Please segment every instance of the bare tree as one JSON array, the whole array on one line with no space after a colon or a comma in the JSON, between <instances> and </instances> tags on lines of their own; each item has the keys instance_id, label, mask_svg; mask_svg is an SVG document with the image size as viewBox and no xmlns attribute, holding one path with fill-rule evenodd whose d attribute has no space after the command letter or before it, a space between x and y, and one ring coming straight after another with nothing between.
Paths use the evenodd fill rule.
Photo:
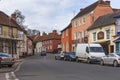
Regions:
<instances>
[{"instance_id":1,"label":"bare tree","mask_svg":"<svg viewBox=\"0 0 120 80\"><path fill-rule=\"evenodd\" d=\"M15 10L15 12L11 15L14 15L15 19L18 24L22 26L25 21L25 17L26 16L22 15L21 11L17 10Z\"/></svg>"}]
</instances>

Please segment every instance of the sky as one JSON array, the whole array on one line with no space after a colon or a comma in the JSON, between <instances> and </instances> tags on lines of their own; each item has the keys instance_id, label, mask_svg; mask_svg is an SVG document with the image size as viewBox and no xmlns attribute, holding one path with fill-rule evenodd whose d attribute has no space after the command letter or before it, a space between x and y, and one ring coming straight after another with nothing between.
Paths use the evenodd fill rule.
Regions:
<instances>
[{"instance_id":1,"label":"sky","mask_svg":"<svg viewBox=\"0 0 120 80\"><path fill-rule=\"evenodd\" d=\"M10 16L15 10L17 10L21 11L22 15L26 16L25 17L25 21L24 25L25 25L29 26L27 28L39 30L41 32L48 32L48 33L52 31L52 30L56 30L60 31L64 29L64 28L68 26L68 25L71 21L72 18L78 13L81 8L84 8L93 3L97 1L98 0L0 0L0 11L2 11L8 15ZM111 1L111 7L120 9L120 5L117 3L120 3L120 0L108 0Z\"/></svg>"}]
</instances>

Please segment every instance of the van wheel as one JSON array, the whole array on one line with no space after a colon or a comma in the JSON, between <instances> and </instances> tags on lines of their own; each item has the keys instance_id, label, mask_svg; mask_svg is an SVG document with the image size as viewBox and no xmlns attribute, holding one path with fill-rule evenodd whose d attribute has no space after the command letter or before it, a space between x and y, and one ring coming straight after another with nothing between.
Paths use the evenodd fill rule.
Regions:
<instances>
[{"instance_id":1,"label":"van wheel","mask_svg":"<svg viewBox=\"0 0 120 80\"><path fill-rule=\"evenodd\" d=\"M102 59L100 62L100 65L104 66L102 65L104 65L104 61Z\"/></svg>"},{"instance_id":2,"label":"van wheel","mask_svg":"<svg viewBox=\"0 0 120 80\"><path fill-rule=\"evenodd\" d=\"M114 61L113 64L114 67L118 67L118 62L116 61Z\"/></svg>"},{"instance_id":3,"label":"van wheel","mask_svg":"<svg viewBox=\"0 0 120 80\"><path fill-rule=\"evenodd\" d=\"M89 65L91 62L91 61L88 57L87 62Z\"/></svg>"},{"instance_id":4,"label":"van wheel","mask_svg":"<svg viewBox=\"0 0 120 80\"><path fill-rule=\"evenodd\" d=\"M80 59L76 58L76 62L79 62L79 60Z\"/></svg>"}]
</instances>

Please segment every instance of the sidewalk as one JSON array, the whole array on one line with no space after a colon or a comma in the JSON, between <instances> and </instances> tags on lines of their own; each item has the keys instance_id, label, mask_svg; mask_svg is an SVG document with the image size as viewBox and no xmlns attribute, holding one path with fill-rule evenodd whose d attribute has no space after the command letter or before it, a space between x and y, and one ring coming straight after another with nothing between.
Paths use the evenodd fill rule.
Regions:
<instances>
[{"instance_id":1,"label":"sidewalk","mask_svg":"<svg viewBox=\"0 0 120 80\"><path fill-rule=\"evenodd\" d=\"M16 70L19 65L23 60L21 58L20 60L16 60L15 64L10 68L11 67L4 67L0 68L0 73L6 73Z\"/></svg>"},{"instance_id":2,"label":"sidewalk","mask_svg":"<svg viewBox=\"0 0 120 80\"><path fill-rule=\"evenodd\" d=\"M5 73L0 73L0 80L6 80L5 75Z\"/></svg>"}]
</instances>

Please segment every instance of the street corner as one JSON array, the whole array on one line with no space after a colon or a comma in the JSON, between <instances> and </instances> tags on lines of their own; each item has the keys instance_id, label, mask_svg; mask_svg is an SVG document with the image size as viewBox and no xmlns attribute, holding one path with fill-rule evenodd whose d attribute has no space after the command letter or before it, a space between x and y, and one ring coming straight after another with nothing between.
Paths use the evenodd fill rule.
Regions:
<instances>
[{"instance_id":1,"label":"street corner","mask_svg":"<svg viewBox=\"0 0 120 80\"><path fill-rule=\"evenodd\" d=\"M17 68L20 68L21 63L22 65L23 59L19 59L21 60L16 60L14 65L11 67L6 66L2 66L0 69L0 73L6 73L14 71L18 71L19 69Z\"/></svg>"}]
</instances>

